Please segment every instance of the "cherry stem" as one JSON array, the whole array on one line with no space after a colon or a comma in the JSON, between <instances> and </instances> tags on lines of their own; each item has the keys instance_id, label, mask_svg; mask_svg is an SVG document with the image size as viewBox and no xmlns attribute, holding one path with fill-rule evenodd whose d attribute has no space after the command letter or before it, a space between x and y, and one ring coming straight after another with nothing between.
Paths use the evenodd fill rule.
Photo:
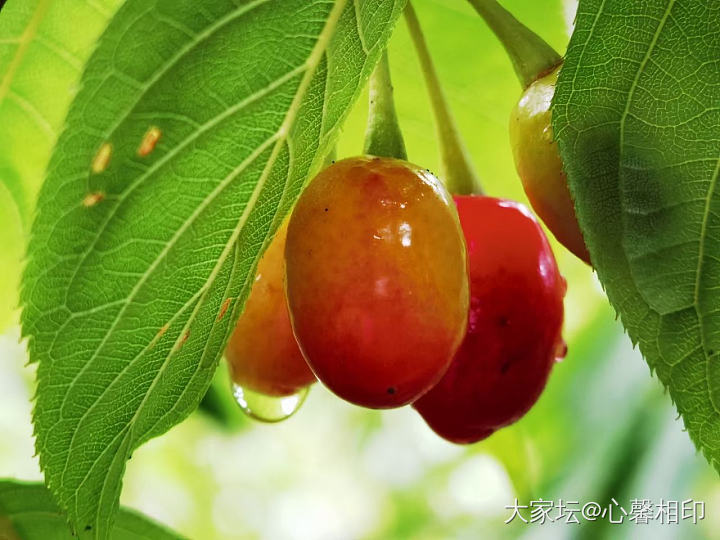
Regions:
<instances>
[{"instance_id":1,"label":"cherry stem","mask_svg":"<svg viewBox=\"0 0 720 540\"><path fill-rule=\"evenodd\" d=\"M444 179L445 185L452 194L483 194L478 177L472 165L443 91L416 13L409 1L404 12L408 29L416 50L428 91L435 120L441 158L441 175Z\"/></svg>"},{"instance_id":2,"label":"cherry stem","mask_svg":"<svg viewBox=\"0 0 720 540\"><path fill-rule=\"evenodd\" d=\"M562 57L546 42L538 35L518 20L495 0L468 0L484 20L503 45L511 61L516 74L524 89L528 87L535 81L552 70L562 62Z\"/></svg>"},{"instance_id":3,"label":"cherry stem","mask_svg":"<svg viewBox=\"0 0 720 540\"><path fill-rule=\"evenodd\" d=\"M393 89L391 80L389 63L387 51L383 51L382 55L371 76L369 86L368 122L365 137L364 154L407 160L407 156L404 142L398 121L393 98Z\"/></svg>"}]
</instances>

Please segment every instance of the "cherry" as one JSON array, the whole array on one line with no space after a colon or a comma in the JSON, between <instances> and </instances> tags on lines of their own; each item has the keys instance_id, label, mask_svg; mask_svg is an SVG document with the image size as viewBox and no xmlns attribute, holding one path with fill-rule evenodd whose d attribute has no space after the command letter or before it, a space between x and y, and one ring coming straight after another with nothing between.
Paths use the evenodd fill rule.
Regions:
<instances>
[{"instance_id":1,"label":"cherry","mask_svg":"<svg viewBox=\"0 0 720 540\"><path fill-rule=\"evenodd\" d=\"M304 359L292 332L285 295L284 279L285 269L284 252L287 233L287 219L281 226L259 262L256 277L247 301L227 346L225 355L229 363L232 380L240 386L270 396L286 396L295 394L303 388L314 382L315 378Z\"/></svg>"},{"instance_id":2,"label":"cherry","mask_svg":"<svg viewBox=\"0 0 720 540\"><path fill-rule=\"evenodd\" d=\"M455 198L467 245L470 271L470 306L467 333L450 367L440 382L413 405L434 431L447 440L458 443L471 443L485 438L498 429L514 422L525 414L541 394L557 356L564 355L561 333L565 287L546 237L538 223L523 204L489 197L468 195Z\"/></svg>"},{"instance_id":3,"label":"cherry","mask_svg":"<svg viewBox=\"0 0 720 540\"><path fill-rule=\"evenodd\" d=\"M465 332L468 304L468 283L465 247L455 205L442 184L428 171L401 160L375 157L354 157L337 162L316 176L302 193L290 218L286 249L288 303L295 336L314 374L332 391L347 401L370 408L398 407L414 401L438 381L447 368Z\"/></svg>"},{"instance_id":4,"label":"cherry","mask_svg":"<svg viewBox=\"0 0 720 540\"><path fill-rule=\"evenodd\" d=\"M560 242L580 259L590 264L590 258L575 214L574 207L556 142L553 138L550 107L560 67L556 67L553 71L532 83L525 91L513 111L510 122L510 133L512 149L517 170L528 198L534 210Z\"/></svg>"}]
</instances>

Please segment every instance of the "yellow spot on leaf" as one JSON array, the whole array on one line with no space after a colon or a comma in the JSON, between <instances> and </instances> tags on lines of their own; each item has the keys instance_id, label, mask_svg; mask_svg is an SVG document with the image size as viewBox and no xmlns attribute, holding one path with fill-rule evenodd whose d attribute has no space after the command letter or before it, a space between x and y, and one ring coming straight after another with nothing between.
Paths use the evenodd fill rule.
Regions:
<instances>
[{"instance_id":1,"label":"yellow spot on leaf","mask_svg":"<svg viewBox=\"0 0 720 540\"><path fill-rule=\"evenodd\" d=\"M102 201L105 197L104 193L100 192L95 192L89 193L83 198L82 204L87 208L92 207Z\"/></svg>"},{"instance_id":2,"label":"yellow spot on leaf","mask_svg":"<svg viewBox=\"0 0 720 540\"><path fill-rule=\"evenodd\" d=\"M190 332L189 330L185 332L185 333L180 340L177 345L177 350L181 349L190 336Z\"/></svg>"},{"instance_id":3,"label":"yellow spot on leaf","mask_svg":"<svg viewBox=\"0 0 720 540\"><path fill-rule=\"evenodd\" d=\"M142 157L146 156L152 152L161 136L162 133L160 129L152 125L145 134L137 150L137 154Z\"/></svg>"},{"instance_id":4,"label":"yellow spot on leaf","mask_svg":"<svg viewBox=\"0 0 720 540\"><path fill-rule=\"evenodd\" d=\"M112 144L105 142L100 148L96 154L92 162L91 168L93 173L97 174L103 172L107 167L111 157L112 153Z\"/></svg>"},{"instance_id":5,"label":"yellow spot on leaf","mask_svg":"<svg viewBox=\"0 0 720 540\"><path fill-rule=\"evenodd\" d=\"M233 299L231 298L226 298L221 306L217 319L217 321L219 321L223 318L227 311Z\"/></svg>"},{"instance_id":6,"label":"yellow spot on leaf","mask_svg":"<svg viewBox=\"0 0 720 540\"><path fill-rule=\"evenodd\" d=\"M169 324L165 324L158 332L155 336L150 344L149 349L153 348L155 345L165 333L166 333L170 326Z\"/></svg>"}]
</instances>

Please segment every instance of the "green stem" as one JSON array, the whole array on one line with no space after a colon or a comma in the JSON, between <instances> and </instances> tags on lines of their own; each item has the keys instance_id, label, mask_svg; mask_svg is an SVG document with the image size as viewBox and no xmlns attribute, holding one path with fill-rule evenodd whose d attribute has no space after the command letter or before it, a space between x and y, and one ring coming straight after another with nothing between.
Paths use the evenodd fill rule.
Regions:
<instances>
[{"instance_id":1,"label":"green stem","mask_svg":"<svg viewBox=\"0 0 720 540\"><path fill-rule=\"evenodd\" d=\"M417 53L428 91L435 120L441 158L441 174L449 191L454 194L482 194L479 180L472 166L468 155L445 97L417 16L410 2L408 2L405 12L406 23Z\"/></svg>"},{"instance_id":2,"label":"green stem","mask_svg":"<svg viewBox=\"0 0 720 540\"><path fill-rule=\"evenodd\" d=\"M365 137L364 153L371 155L383 157L389 157L406 160L407 156L403 139L399 126L393 98L393 92L387 51L384 51L370 78L369 92L368 122Z\"/></svg>"},{"instance_id":3,"label":"green stem","mask_svg":"<svg viewBox=\"0 0 720 540\"><path fill-rule=\"evenodd\" d=\"M485 21L501 42L510 58L517 76L525 89L536 80L560 64L562 60L560 55L538 35L518 20L495 0L468 0Z\"/></svg>"}]
</instances>

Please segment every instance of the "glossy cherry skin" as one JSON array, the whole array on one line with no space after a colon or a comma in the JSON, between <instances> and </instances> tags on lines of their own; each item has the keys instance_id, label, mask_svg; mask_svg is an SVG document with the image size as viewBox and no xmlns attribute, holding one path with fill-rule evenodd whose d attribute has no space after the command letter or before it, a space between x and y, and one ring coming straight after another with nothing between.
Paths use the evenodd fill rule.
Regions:
<instances>
[{"instance_id":1,"label":"glossy cherry skin","mask_svg":"<svg viewBox=\"0 0 720 540\"><path fill-rule=\"evenodd\" d=\"M517 171L520 177L527 196L533 208L560 243L582 260L590 265L590 258L575 213L574 207L556 142L553 138L550 107L560 67L531 84L523 94L511 114L510 127L511 146Z\"/></svg>"},{"instance_id":2,"label":"glossy cherry skin","mask_svg":"<svg viewBox=\"0 0 720 540\"><path fill-rule=\"evenodd\" d=\"M445 372L465 332L469 297L466 252L456 209L446 189L430 172L403 161L385 158L357 157L338 161L315 177L301 195L290 220L286 250L288 302L295 336L316 377L341 398L368 408L396 408L414 401L436 383Z\"/></svg>"},{"instance_id":3,"label":"glossy cherry skin","mask_svg":"<svg viewBox=\"0 0 720 540\"><path fill-rule=\"evenodd\" d=\"M287 233L287 219L278 230L258 264L256 277L242 313L226 348L225 355L230 367L231 377L234 382L242 387L271 396L284 396L293 395L316 380L304 359L292 332L285 294L285 269L284 252Z\"/></svg>"},{"instance_id":4,"label":"glossy cherry skin","mask_svg":"<svg viewBox=\"0 0 720 540\"><path fill-rule=\"evenodd\" d=\"M471 298L467 333L449 369L439 383L413 405L434 431L447 440L458 443L471 443L481 440L500 428L516 421L527 412L540 396L557 356L564 356L561 333L565 287L546 237L538 223L524 206L516 202L480 196L456 196L456 201L467 245L470 271L470 290Z\"/></svg>"}]
</instances>

